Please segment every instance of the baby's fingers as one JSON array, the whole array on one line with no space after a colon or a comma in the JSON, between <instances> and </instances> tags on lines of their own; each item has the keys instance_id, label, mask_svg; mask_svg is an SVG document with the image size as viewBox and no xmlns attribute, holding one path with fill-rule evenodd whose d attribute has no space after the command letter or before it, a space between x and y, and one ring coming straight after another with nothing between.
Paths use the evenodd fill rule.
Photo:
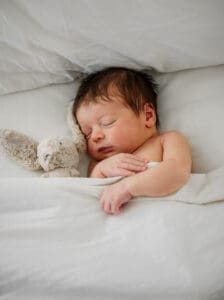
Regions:
<instances>
[{"instance_id":1,"label":"baby's fingers","mask_svg":"<svg viewBox=\"0 0 224 300\"><path fill-rule=\"evenodd\" d=\"M111 214L112 213L112 209L110 201L107 199L106 200L101 198L100 201L100 205L101 209L105 211L107 214Z\"/></svg>"},{"instance_id":2,"label":"baby's fingers","mask_svg":"<svg viewBox=\"0 0 224 300\"><path fill-rule=\"evenodd\" d=\"M120 174L117 176L130 176L136 174L136 173L137 172L133 171L123 168L119 168L117 174Z\"/></svg>"},{"instance_id":3,"label":"baby's fingers","mask_svg":"<svg viewBox=\"0 0 224 300\"><path fill-rule=\"evenodd\" d=\"M121 162L129 163L134 165L138 165L142 166L147 164L148 161L143 158L137 156L132 154L126 154L122 157Z\"/></svg>"},{"instance_id":4,"label":"baby's fingers","mask_svg":"<svg viewBox=\"0 0 224 300\"><path fill-rule=\"evenodd\" d=\"M131 171L138 172L143 171L147 169L147 163L143 162L134 162L131 161L127 162L123 162L120 164L120 168L125 169Z\"/></svg>"},{"instance_id":5,"label":"baby's fingers","mask_svg":"<svg viewBox=\"0 0 224 300\"><path fill-rule=\"evenodd\" d=\"M136 162L145 163L146 161L145 159L134 154L124 153L122 153L120 154L123 161L129 161Z\"/></svg>"}]
</instances>

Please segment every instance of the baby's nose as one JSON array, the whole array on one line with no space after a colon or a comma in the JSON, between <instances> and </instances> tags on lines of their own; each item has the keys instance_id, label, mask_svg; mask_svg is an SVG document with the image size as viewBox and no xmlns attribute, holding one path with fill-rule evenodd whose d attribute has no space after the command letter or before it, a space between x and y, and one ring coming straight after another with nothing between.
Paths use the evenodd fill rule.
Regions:
<instances>
[{"instance_id":1,"label":"baby's nose","mask_svg":"<svg viewBox=\"0 0 224 300\"><path fill-rule=\"evenodd\" d=\"M98 142L104 138L104 134L102 130L100 129L96 129L92 131L91 137L93 141L93 142L97 143Z\"/></svg>"}]
</instances>

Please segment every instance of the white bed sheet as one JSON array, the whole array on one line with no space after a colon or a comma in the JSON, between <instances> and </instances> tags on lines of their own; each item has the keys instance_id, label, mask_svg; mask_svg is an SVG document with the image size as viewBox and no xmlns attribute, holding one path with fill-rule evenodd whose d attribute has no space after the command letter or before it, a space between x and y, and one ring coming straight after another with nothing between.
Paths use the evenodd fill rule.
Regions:
<instances>
[{"instance_id":1,"label":"white bed sheet","mask_svg":"<svg viewBox=\"0 0 224 300\"><path fill-rule=\"evenodd\" d=\"M223 175L224 168L209 175L193 175L189 184L179 192L169 197L155 199L137 198L126 206L123 212L117 216L107 215L99 209L98 198L103 188L112 181L111 179L61 178L50 179L42 178L12 178L0 179L1 198L0 205L0 291L1 299L99 299L151 299L178 300L183 299L222 300L224 296L224 243L223 216L224 202L202 205L188 203L224 199ZM183 204L179 200L189 202Z\"/></svg>"}]
</instances>

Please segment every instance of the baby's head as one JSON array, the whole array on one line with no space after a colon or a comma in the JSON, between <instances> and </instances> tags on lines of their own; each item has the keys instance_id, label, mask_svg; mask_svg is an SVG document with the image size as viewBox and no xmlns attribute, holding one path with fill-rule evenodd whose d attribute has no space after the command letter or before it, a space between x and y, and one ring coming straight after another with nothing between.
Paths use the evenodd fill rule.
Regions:
<instances>
[{"instance_id":1,"label":"baby's head","mask_svg":"<svg viewBox=\"0 0 224 300\"><path fill-rule=\"evenodd\" d=\"M156 115L156 126L159 127L159 120L157 112L157 85L152 77L144 72L121 67L111 67L89 74L82 82L76 96L73 107L73 113L75 117L79 108L82 104L97 103L99 100L110 101L112 96L119 95L122 100L124 105L128 106L137 116L142 112L146 103L153 107Z\"/></svg>"},{"instance_id":2,"label":"baby's head","mask_svg":"<svg viewBox=\"0 0 224 300\"><path fill-rule=\"evenodd\" d=\"M146 74L138 71L122 68L111 67L95 73L91 74L85 78L81 84L74 102L73 109L73 113L82 131L87 139L88 149L89 154L95 159L99 161L115 154L123 152L132 153L149 138L156 134L159 122L157 114L156 93L156 85L152 78Z\"/></svg>"}]
</instances>

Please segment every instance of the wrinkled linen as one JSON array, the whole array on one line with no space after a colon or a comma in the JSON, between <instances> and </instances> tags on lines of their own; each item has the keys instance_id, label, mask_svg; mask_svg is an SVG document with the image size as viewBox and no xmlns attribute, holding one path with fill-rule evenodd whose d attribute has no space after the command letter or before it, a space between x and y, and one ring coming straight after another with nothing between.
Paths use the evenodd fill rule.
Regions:
<instances>
[{"instance_id":1,"label":"wrinkled linen","mask_svg":"<svg viewBox=\"0 0 224 300\"><path fill-rule=\"evenodd\" d=\"M41 1L19 0L10 1L6 0L0 0L0 25L1 29L0 42L0 76L4 78L0 83L0 94L8 93L47 85L51 81L52 83L69 82L74 72L91 72L107 66L124 66L132 68L153 68L161 72L171 72L186 69L218 65L224 63L224 41L223 37L224 25L223 13L224 9L224 2L220 0L191 0L185 1L173 0L168 3L150 0L117 0L111 1L97 0L87 1L79 0L73 1L47 0Z\"/></svg>"},{"instance_id":2,"label":"wrinkled linen","mask_svg":"<svg viewBox=\"0 0 224 300\"><path fill-rule=\"evenodd\" d=\"M224 194L223 178L224 168L206 174L193 174L188 184L175 194L161 198L136 198L129 203L119 216L106 215L99 207L99 196L104 188L120 178L99 179L77 178L8 178L0 179L0 286L0 294L3 299L172 299L223 299L224 293L223 285L224 279L224 239L223 222ZM204 205L197 205L200 203L211 203Z\"/></svg>"},{"instance_id":3,"label":"wrinkled linen","mask_svg":"<svg viewBox=\"0 0 224 300\"><path fill-rule=\"evenodd\" d=\"M15 129L25 133L38 140L56 135L71 136L66 124L66 110L68 102L75 97L79 80L86 73L108 66L123 66L169 73L158 75L159 91L158 106L162 130L180 130L188 139L192 147L193 171L203 174L193 174L188 184L175 194L161 198L136 198L126 205L124 211L118 216L106 215L99 207L99 197L104 188L120 178L106 179L68 178L32 178L41 174L27 171L0 155L0 300L50 300L54 299L107 300L146 300L224 300L224 202L223 133L218 129L223 128L223 66L217 66L224 63L224 21L223 14L224 4L222 0L172 1L136 0L111 1L97 0L88 1L52 0L37 1L23 0L0 0L0 7L0 115L0 127ZM84 175L88 161L84 158L80 164Z\"/></svg>"}]
</instances>

